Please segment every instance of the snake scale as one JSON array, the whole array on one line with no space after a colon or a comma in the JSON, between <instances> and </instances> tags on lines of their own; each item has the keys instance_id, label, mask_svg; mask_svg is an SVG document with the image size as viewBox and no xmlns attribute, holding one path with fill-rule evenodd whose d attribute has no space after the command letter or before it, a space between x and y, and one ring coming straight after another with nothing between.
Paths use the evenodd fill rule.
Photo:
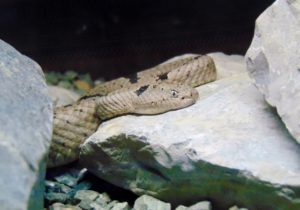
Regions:
<instances>
[{"instance_id":1,"label":"snake scale","mask_svg":"<svg viewBox=\"0 0 300 210\"><path fill-rule=\"evenodd\" d=\"M128 78L123 77L106 82L97 86L83 97L73 104L54 109L54 126L52 140L49 153L47 166L48 168L63 165L75 161L79 157L80 146L89 136L95 132L102 121L118 116L126 114L156 114L185 107L195 103L198 98L198 92L193 88L200 85L216 80L216 69L212 58L207 55L202 55L185 58L162 64L157 66L137 73Z\"/></svg>"}]
</instances>

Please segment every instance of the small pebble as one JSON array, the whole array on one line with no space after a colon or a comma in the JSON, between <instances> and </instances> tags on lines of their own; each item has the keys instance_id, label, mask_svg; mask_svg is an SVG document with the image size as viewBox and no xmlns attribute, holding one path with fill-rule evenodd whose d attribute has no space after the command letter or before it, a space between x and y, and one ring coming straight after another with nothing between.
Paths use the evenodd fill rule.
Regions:
<instances>
[{"instance_id":1,"label":"small pebble","mask_svg":"<svg viewBox=\"0 0 300 210\"><path fill-rule=\"evenodd\" d=\"M103 204L107 205L111 200L108 194L107 193L103 193L101 194L100 194L98 198L97 197L96 202L102 205Z\"/></svg>"},{"instance_id":2,"label":"small pebble","mask_svg":"<svg viewBox=\"0 0 300 210\"><path fill-rule=\"evenodd\" d=\"M118 203L120 203L116 200L114 200L110 202L105 208L105 209L110 210Z\"/></svg>"},{"instance_id":3,"label":"small pebble","mask_svg":"<svg viewBox=\"0 0 300 210\"><path fill-rule=\"evenodd\" d=\"M96 202L92 202L91 204L90 202L90 206L92 210L101 210L105 209L106 205L105 206L101 205L100 204Z\"/></svg>"},{"instance_id":4,"label":"small pebble","mask_svg":"<svg viewBox=\"0 0 300 210\"><path fill-rule=\"evenodd\" d=\"M69 198L69 196L63 193L59 193L51 192L50 193L46 193L45 198L47 200L51 203L56 202L65 203Z\"/></svg>"},{"instance_id":5,"label":"small pebble","mask_svg":"<svg viewBox=\"0 0 300 210\"><path fill-rule=\"evenodd\" d=\"M77 183L77 179L72 176L69 174L63 174L63 175L55 177L55 180L60 183L67 185L71 187L74 187Z\"/></svg>"},{"instance_id":6,"label":"small pebble","mask_svg":"<svg viewBox=\"0 0 300 210\"><path fill-rule=\"evenodd\" d=\"M120 203L116 203L111 210L129 210L129 206L127 202L124 202Z\"/></svg>"},{"instance_id":7,"label":"small pebble","mask_svg":"<svg viewBox=\"0 0 300 210\"><path fill-rule=\"evenodd\" d=\"M79 208L80 207L85 210L90 210L92 208L91 203L93 203L93 200L87 199L83 199L85 200L81 200L79 204Z\"/></svg>"},{"instance_id":8,"label":"small pebble","mask_svg":"<svg viewBox=\"0 0 300 210\"><path fill-rule=\"evenodd\" d=\"M61 203L54 203L54 204L50 206L49 210L82 210L81 208L77 206L65 205Z\"/></svg>"},{"instance_id":9,"label":"small pebble","mask_svg":"<svg viewBox=\"0 0 300 210\"><path fill-rule=\"evenodd\" d=\"M77 191L74 197L75 198L81 200L85 200L87 199L93 201L97 199L100 194L98 192L90 190L81 190Z\"/></svg>"}]
</instances>

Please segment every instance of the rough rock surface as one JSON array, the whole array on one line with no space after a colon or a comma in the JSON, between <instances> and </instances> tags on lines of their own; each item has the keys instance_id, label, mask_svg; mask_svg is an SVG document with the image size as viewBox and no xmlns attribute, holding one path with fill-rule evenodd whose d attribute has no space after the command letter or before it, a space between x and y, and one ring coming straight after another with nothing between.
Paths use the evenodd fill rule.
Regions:
<instances>
[{"instance_id":1,"label":"rough rock surface","mask_svg":"<svg viewBox=\"0 0 300 210\"><path fill-rule=\"evenodd\" d=\"M183 205L178 206L175 210L212 210L212 207L210 202L208 201L201 201L203 202L199 202L189 207L181 206Z\"/></svg>"},{"instance_id":2,"label":"rough rock surface","mask_svg":"<svg viewBox=\"0 0 300 210\"><path fill-rule=\"evenodd\" d=\"M0 40L0 94L1 98L0 107L0 187L0 205L1 210L22 210L26 209L37 210L43 209L43 181L45 170L45 163L46 153L50 143L52 130L52 105L44 79L44 75L39 65L27 57L21 54L9 45Z\"/></svg>"},{"instance_id":3,"label":"rough rock surface","mask_svg":"<svg viewBox=\"0 0 300 210\"><path fill-rule=\"evenodd\" d=\"M263 94L268 103L276 108L278 113L288 129L297 141L300 142L300 128L299 124L300 112L299 106L300 100L300 18L300 5L299 1L289 0L278 0L263 13L259 17L256 21L256 25L254 37L246 55L247 64L249 73L255 80L256 85Z\"/></svg>"},{"instance_id":4,"label":"rough rock surface","mask_svg":"<svg viewBox=\"0 0 300 210\"><path fill-rule=\"evenodd\" d=\"M214 205L221 208L228 208L236 204L252 209L299 209L300 187L300 147L289 134L275 112L264 100L261 94L255 87L244 69L241 73L217 81L197 88L200 98L196 104L187 108L158 115L148 116L136 116L130 115L116 118L101 124L98 131L87 140L81 150L81 163L98 176L116 185L129 189L138 194L149 194L161 199L177 204L191 204L204 199L210 199L214 201Z\"/></svg>"},{"instance_id":5,"label":"rough rock surface","mask_svg":"<svg viewBox=\"0 0 300 210\"><path fill-rule=\"evenodd\" d=\"M67 105L72 103L80 98L79 94L76 93L72 91L62 87L56 86L48 86L49 92L49 94L53 102L54 106L58 107L61 106Z\"/></svg>"},{"instance_id":6,"label":"rough rock surface","mask_svg":"<svg viewBox=\"0 0 300 210\"><path fill-rule=\"evenodd\" d=\"M171 205L168 203L166 203L155 198L147 195L143 195L136 200L134 204L134 210L171 210Z\"/></svg>"}]
</instances>

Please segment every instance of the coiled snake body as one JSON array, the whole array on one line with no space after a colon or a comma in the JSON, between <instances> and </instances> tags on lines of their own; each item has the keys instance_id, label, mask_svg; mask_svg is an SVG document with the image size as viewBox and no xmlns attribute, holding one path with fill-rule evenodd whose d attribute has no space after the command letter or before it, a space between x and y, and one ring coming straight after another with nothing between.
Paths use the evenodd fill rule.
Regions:
<instances>
[{"instance_id":1,"label":"coiled snake body","mask_svg":"<svg viewBox=\"0 0 300 210\"><path fill-rule=\"evenodd\" d=\"M80 99L74 104L56 108L54 112L54 127L52 140L49 153L47 167L54 167L66 164L78 159L81 144L92 134L94 133L102 121L121 115L130 113L137 114L156 114L185 107L195 103L198 97L198 94L194 87L216 80L216 69L212 58L206 55L190 57L159 65L153 68L142 71L129 78L122 77L99 85L94 88L85 96Z\"/></svg>"}]
</instances>

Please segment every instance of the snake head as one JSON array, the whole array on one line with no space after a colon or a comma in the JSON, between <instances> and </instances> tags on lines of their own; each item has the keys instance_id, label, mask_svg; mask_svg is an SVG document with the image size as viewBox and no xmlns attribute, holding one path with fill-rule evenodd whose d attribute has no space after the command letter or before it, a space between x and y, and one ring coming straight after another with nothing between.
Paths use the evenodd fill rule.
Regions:
<instances>
[{"instance_id":1,"label":"snake head","mask_svg":"<svg viewBox=\"0 0 300 210\"><path fill-rule=\"evenodd\" d=\"M191 105L195 103L199 96L197 90L189 86L185 85L171 84L164 83L162 84L152 84L141 86L139 89L135 90L136 98L133 103L134 110L133 113L142 114L156 114L178 109L186 107Z\"/></svg>"}]
</instances>

